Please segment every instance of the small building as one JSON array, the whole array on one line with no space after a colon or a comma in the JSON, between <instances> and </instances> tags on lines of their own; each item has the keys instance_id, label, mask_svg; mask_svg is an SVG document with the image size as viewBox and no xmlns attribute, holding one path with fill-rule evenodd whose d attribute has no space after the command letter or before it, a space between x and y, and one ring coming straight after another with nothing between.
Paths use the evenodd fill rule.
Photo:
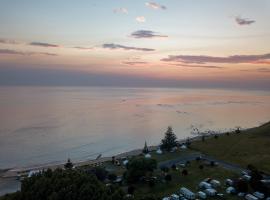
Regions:
<instances>
[{"instance_id":1,"label":"small building","mask_svg":"<svg viewBox=\"0 0 270 200\"><path fill-rule=\"evenodd\" d=\"M183 150L187 149L187 146L183 144L179 147Z\"/></svg>"},{"instance_id":2,"label":"small building","mask_svg":"<svg viewBox=\"0 0 270 200\"><path fill-rule=\"evenodd\" d=\"M198 197L202 199L206 199L207 196L205 195L207 194L201 191L200 191L196 194L198 194Z\"/></svg>"},{"instance_id":3,"label":"small building","mask_svg":"<svg viewBox=\"0 0 270 200\"><path fill-rule=\"evenodd\" d=\"M170 198L170 200L179 200L180 198L179 199L179 195L175 194L172 194Z\"/></svg>"},{"instance_id":4,"label":"small building","mask_svg":"<svg viewBox=\"0 0 270 200\"><path fill-rule=\"evenodd\" d=\"M249 181L251 178L251 176L250 176L246 174L247 175L243 175L242 178L247 181Z\"/></svg>"},{"instance_id":5,"label":"small building","mask_svg":"<svg viewBox=\"0 0 270 200\"><path fill-rule=\"evenodd\" d=\"M245 197L246 200L258 200L258 198L250 194L247 194Z\"/></svg>"},{"instance_id":6,"label":"small building","mask_svg":"<svg viewBox=\"0 0 270 200\"><path fill-rule=\"evenodd\" d=\"M232 186L234 184L233 180L229 179L226 179L225 183L227 184L225 185Z\"/></svg>"},{"instance_id":7,"label":"small building","mask_svg":"<svg viewBox=\"0 0 270 200\"><path fill-rule=\"evenodd\" d=\"M212 188L211 184L208 183L204 181L203 181L199 184L199 188L204 189L211 189Z\"/></svg>"},{"instance_id":8,"label":"small building","mask_svg":"<svg viewBox=\"0 0 270 200\"><path fill-rule=\"evenodd\" d=\"M31 170L30 172L29 170L28 176L29 178L42 172L39 170Z\"/></svg>"},{"instance_id":9,"label":"small building","mask_svg":"<svg viewBox=\"0 0 270 200\"><path fill-rule=\"evenodd\" d=\"M220 181L216 180L214 180L214 179L210 181L210 184L215 188L222 186L221 185Z\"/></svg>"},{"instance_id":10,"label":"small building","mask_svg":"<svg viewBox=\"0 0 270 200\"><path fill-rule=\"evenodd\" d=\"M127 166L125 165L127 165L129 161L127 159L123 161L123 165Z\"/></svg>"},{"instance_id":11,"label":"small building","mask_svg":"<svg viewBox=\"0 0 270 200\"><path fill-rule=\"evenodd\" d=\"M257 191L253 193L253 196L257 197L258 199L262 199L266 196L262 193Z\"/></svg>"},{"instance_id":12,"label":"small building","mask_svg":"<svg viewBox=\"0 0 270 200\"><path fill-rule=\"evenodd\" d=\"M226 193L231 194L232 194L236 193L236 189L233 187L231 186L226 189Z\"/></svg>"},{"instance_id":13,"label":"small building","mask_svg":"<svg viewBox=\"0 0 270 200\"><path fill-rule=\"evenodd\" d=\"M145 158L151 158L151 154L147 153L145 156Z\"/></svg>"},{"instance_id":14,"label":"small building","mask_svg":"<svg viewBox=\"0 0 270 200\"><path fill-rule=\"evenodd\" d=\"M158 154L162 154L163 153L161 149L159 147L156 152Z\"/></svg>"},{"instance_id":15,"label":"small building","mask_svg":"<svg viewBox=\"0 0 270 200\"><path fill-rule=\"evenodd\" d=\"M215 189L209 188L211 189L206 189L205 192L208 196L214 196L218 193L217 192Z\"/></svg>"},{"instance_id":16,"label":"small building","mask_svg":"<svg viewBox=\"0 0 270 200\"><path fill-rule=\"evenodd\" d=\"M168 197L163 197L162 200L170 200L170 198Z\"/></svg>"},{"instance_id":17,"label":"small building","mask_svg":"<svg viewBox=\"0 0 270 200\"><path fill-rule=\"evenodd\" d=\"M240 197L244 197L245 195L245 193L241 192L240 191L237 195Z\"/></svg>"},{"instance_id":18,"label":"small building","mask_svg":"<svg viewBox=\"0 0 270 200\"><path fill-rule=\"evenodd\" d=\"M191 200L195 199L195 194L191 191L188 189L184 187L180 188L180 193L186 198Z\"/></svg>"}]
</instances>

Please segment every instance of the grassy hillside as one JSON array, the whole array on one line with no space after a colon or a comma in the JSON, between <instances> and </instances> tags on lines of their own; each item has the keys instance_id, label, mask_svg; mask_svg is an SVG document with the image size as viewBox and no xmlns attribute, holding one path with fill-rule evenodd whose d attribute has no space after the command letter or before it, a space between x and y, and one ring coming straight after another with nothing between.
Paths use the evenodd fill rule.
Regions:
<instances>
[{"instance_id":1,"label":"grassy hillside","mask_svg":"<svg viewBox=\"0 0 270 200\"><path fill-rule=\"evenodd\" d=\"M246 167L249 163L255 166L259 169L268 173L270 173L270 121L262 126L246 130L238 134L232 133L219 136L218 139L210 138L204 141L198 141L192 143L191 147L204 153L223 160L241 165L242 167Z\"/></svg>"}]
</instances>

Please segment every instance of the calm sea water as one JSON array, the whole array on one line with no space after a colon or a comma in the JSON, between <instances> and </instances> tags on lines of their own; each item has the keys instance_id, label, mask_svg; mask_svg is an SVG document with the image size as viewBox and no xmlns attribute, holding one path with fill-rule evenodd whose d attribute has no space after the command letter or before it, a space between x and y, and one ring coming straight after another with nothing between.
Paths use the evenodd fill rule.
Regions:
<instances>
[{"instance_id":1,"label":"calm sea water","mask_svg":"<svg viewBox=\"0 0 270 200\"><path fill-rule=\"evenodd\" d=\"M261 91L241 91L193 89L126 88L64 87L0 87L0 168L18 167L61 162L65 161L68 157L76 161L94 158L100 153L105 156L111 155L136 148L143 147L145 140L150 145L159 143L168 125L172 126L179 139L191 136L191 131L194 126L202 130L217 130L221 131L240 126L244 128L255 126L270 120L270 93Z\"/></svg>"}]
</instances>

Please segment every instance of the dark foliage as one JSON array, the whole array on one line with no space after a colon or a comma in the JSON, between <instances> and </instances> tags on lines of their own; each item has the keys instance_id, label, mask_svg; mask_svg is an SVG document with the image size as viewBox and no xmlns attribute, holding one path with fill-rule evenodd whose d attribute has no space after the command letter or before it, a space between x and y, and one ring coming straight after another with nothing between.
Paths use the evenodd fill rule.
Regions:
<instances>
[{"instance_id":1,"label":"dark foliage","mask_svg":"<svg viewBox=\"0 0 270 200\"><path fill-rule=\"evenodd\" d=\"M153 172L153 170L157 168L157 161L154 159L136 158L135 158L131 160L130 161L127 166L127 170L125 174L125 177L129 183L133 183L139 181L142 177L146 176L148 172Z\"/></svg>"},{"instance_id":2,"label":"dark foliage","mask_svg":"<svg viewBox=\"0 0 270 200\"><path fill-rule=\"evenodd\" d=\"M93 168L89 170L88 169L88 173L90 173L94 174L97 178L98 180L103 181L107 178L107 176L108 172L102 167L97 167Z\"/></svg>"},{"instance_id":3,"label":"dark foliage","mask_svg":"<svg viewBox=\"0 0 270 200\"><path fill-rule=\"evenodd\" d=\"M165 134L165 136L163 140L162 138L161 145L162 146L160 146L162 150L166 150L168 151L172 150L172 148L177 146L178 144L176 135L173 132L172 127L169 126Z\"/></svg>"},{"instance_id":4,"label":"dark foliage","mask_svg":"<svg viewBox=\"0 0 270 200\"><path fill-rule=\"evenodd\" d=\"M168 182L172 180L172 176L169 174L168 173L165 177L165 180Z\"/></svg>"},{"instance_id":5,"label":"dark foliage","mask_svg":"<svg viewBox=\"0 0 270 200\"><path fill-rule=\"evenodd\" d=\"M183 176L187 176L188 174L188 170L184 169L183 171L182 169L182 174Z\"/></svg>"},{"instance_id":6,"label":"dark foliage","mask_svg":"<svg viewBox=\"0 0 270 200\"><path fill-rule=\"evenodd\" d=\"M65 168L66 169L72 169L73 168L73 164L69 158L68 157L67 164L66 162L64 166Z\"/></svg>"},{"instance_id":7,"label":"dark foliage","mask_svg":"<svg viewBox=\"0 0 270 200\"><path fill-rule=\"evenodd\" d=\"M3 198L5 200L115 200L124 199L124 194L122 190L115 186L109 187L105 187L105 185L98 181L96 177L80 171L74 170L64 170L58 169L53 172L51 170L35 175L30 178L27 178L22 181L21 192L18 192L12 195L8 195Z\"/></svg>"}]
</instances>

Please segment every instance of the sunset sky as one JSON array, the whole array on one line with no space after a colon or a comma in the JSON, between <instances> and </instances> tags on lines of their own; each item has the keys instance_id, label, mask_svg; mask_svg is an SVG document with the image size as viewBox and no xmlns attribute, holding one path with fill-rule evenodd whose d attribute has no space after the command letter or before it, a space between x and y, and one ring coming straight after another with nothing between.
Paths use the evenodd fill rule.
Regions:
<instances>
[{"instance_id":1,"label":"sunset sky","mask_svg":"<svg viewBox=\"0 0 270 200\"><path fill-rule=\"evenodd\" d=\"M101 85L185 87L227 87L259 89L270 89L270 0L157 0L153 1L141 0L48 0L44 1L30 0L0 0L0 85Z\"/></svg>"}]
</instances>

